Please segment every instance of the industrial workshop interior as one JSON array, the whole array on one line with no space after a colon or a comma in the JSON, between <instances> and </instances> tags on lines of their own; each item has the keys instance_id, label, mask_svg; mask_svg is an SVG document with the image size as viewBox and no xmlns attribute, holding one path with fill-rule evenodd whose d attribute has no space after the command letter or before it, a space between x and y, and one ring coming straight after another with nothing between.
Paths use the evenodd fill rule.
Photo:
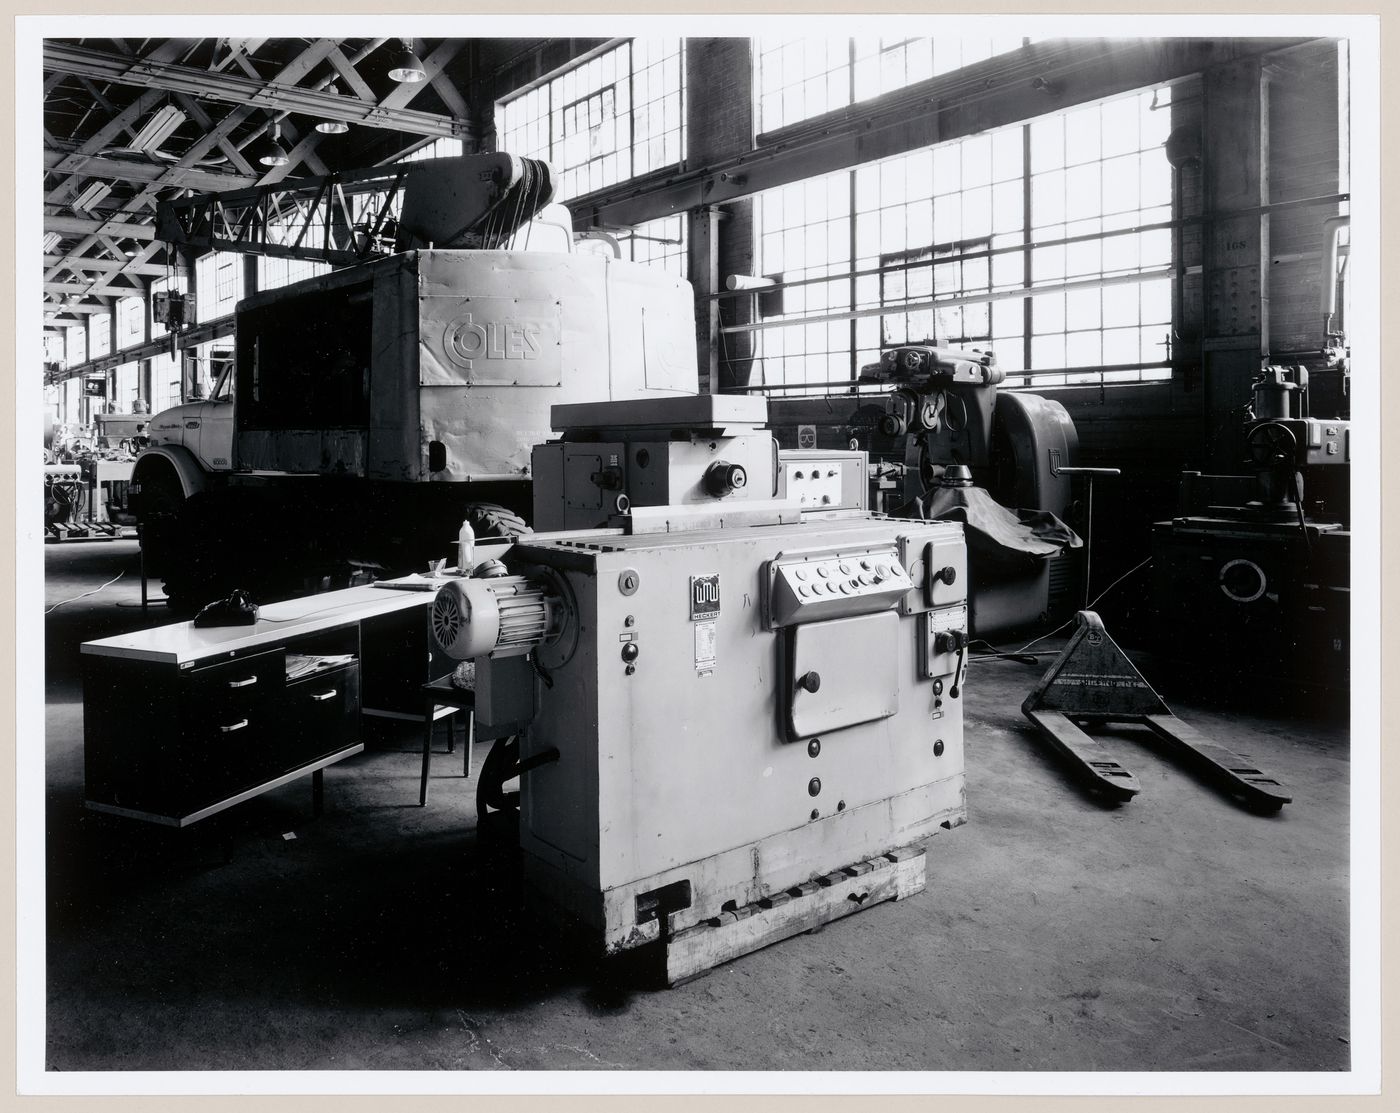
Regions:
<instances>
[{"instance_id":1,"label":"industrial workshop interior","mask_svg":"<svg viewBox=\"0 0 1400 1113\"><path fill-rule=\"evenodd\" d=\"M451 37L86 38L77 19L33 38L30 166L43 154L42 261L21 253L21 297L42 298L43 512L22 490L19 534L42 573L42 633L27 642L44 730L21 740L45 780L31 847L37 862L35 1076L120 1091L124 1073L174 1072L201 1093L200 1072L930 1072L1016 1072L1200 1079L1320 1072L1342 1084L1357 1065L1352 833L1351 393L1352 249L1379 234L1351 205L1356 35L1293 35L1277 20L1235 37L1026 37L1017 21L871 20L821 35L795 20L737 24L615 18L581 38ZM1361 408L1374 401L1376 360L1366 356ZM1359 519L1380 513L1371 485L1357 490Z\"/></svg>"}]
</instances>

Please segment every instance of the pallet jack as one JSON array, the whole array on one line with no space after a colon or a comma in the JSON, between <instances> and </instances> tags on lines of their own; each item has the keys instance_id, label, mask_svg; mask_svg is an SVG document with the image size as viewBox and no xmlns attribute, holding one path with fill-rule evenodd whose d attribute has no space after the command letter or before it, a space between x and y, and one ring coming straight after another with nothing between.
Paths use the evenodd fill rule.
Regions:
<instances>
[{"instance_id":1,"label":"pallet jack","mask_svg":"<svg viewBox=\"0 0 1400 1113\"><path fill-rule=\"evenodd\" d=\"M1213 742L1176 717L1112 639L1095 611L1081 610L1076 615L1077 628L1062 652L1025 700L1021 710L1047 740L1069 763L1071 771L1114 803L1128 801L1140 791L1138 780L1084 729L1116 722L1145 726L1206 779L1255 810L1271 814L1292 800L1281 784L1250 761Z\"/></svg>"}]
</instances>

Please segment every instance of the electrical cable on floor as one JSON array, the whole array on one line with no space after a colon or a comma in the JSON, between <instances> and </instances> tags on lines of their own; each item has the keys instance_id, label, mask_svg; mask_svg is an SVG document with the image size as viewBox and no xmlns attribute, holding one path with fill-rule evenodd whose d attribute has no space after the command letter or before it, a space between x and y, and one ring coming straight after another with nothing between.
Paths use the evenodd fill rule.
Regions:
<instances>
[{"instance_id":1,"label":"electrical cable on floor","mask_svg":"<svg viewBox=\"0 0 1400 1113\"><path fill-rule=\"evenodd\" d=\"M110 580L96 588L76 596L59 601L44 611L45 616L49 614L64 604L76 601L96 594L117 581L125 574L125 569Z\"/></svg>"},{"instance_id":2,"label":"electrical cable on floor","mask_svg":"<svg viewBox=\"0 0 1400 1113\"><path fill-rule=\"evenodd\" d=\"M998 651L970 658L970 660L1003 659L1012 659L1031 664L1036 663L1039 655L1024 653L1032 646L1058 633L1075 622L1077 618L1073 616L1059 626L1045 634L1040 636L1016 650L1008 651ZM1153 558L1150 556L1120 576L1081 609L1090 610L1124 580L1150 563ZM979 642L984 645L989 643Z\"/></svg>"}]
</instances>

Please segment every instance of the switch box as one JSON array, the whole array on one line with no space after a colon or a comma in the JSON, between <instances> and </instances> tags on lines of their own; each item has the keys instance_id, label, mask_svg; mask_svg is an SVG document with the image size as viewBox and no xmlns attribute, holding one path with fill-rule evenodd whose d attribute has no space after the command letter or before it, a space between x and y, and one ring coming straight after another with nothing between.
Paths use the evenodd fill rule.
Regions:
<instances>
[{"instance_id":1,"label":"switch box","mask_svg":"<svg viewBox=\"0 0 1400 1113\"><path fill-rule=\"evenodd\" d=\"M914 583L898 558L894 546L857 552L806 554L769 562L767 571L769 588L767 624L770 629L803 623L875 612L892 607L910 591Z\"/></svg>"}]
</instances>

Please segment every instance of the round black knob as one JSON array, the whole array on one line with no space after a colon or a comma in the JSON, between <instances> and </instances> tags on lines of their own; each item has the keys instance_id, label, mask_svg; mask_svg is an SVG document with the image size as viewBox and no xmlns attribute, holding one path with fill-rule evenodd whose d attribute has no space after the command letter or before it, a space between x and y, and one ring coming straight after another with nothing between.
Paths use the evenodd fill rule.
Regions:
<instances>
[{"instance_id":1,"label":"round black knob","mask_svg":"<svg viewBox=\"0 0 1400 1113\"><path fill-rule=\"evenodd\" d=\"M948 585L952 585L955 581L957 576L956 569L952 566L945 566L934 575L934 582L941 581Z\"/></svg>"},{"instance_id":2,"label":"round black knob","mask_svg":"<svg viewBox=\"0 0 1400 1113\"><path fill-rule=\"evenodd\" d=\"M637 644L629 641L623 645L621 652L621 656L623 660L630 663L636 660L639 655L639 648Z\"/></svg>"},{"instance_id":3,"label":"round black knob","mask_svg":"<svg viewBox=\"0 0 1400 1113\"><path fill-rule=\"evenodd\" d=\"M807 750L810 757L815 758L820 754L821 748L821 740L813 738L808 744Z\"/></svg>"},{"instance_id":4,"label":"round black knob","mask_svg":"<svg viewBox=\"0 0 1400 1113\"><path fill-rule=\"evenodd\" d=\"M935 651L939 653L957 652L962 647L961 637L959 631L941 632L935 635Z\"/></svg>"},{"instance_id":5,"label":"round black knob","mask_svg":"<svg viewBox=\"0 0 1400 1113\"><path fill-rule=\"evenodd\" d=\"M821 782L820 778L814 777L809 780L808 789L809 795L815 797L821 792Z\"/></svg>"},{"instance_id":6,"label":"round black knob","mask_svg":"<svg viewBox=\"0 0 1400 1113\"><path fill-rule=\"evenodd\" d=\"M798 687L810 693L814 693L819 690L821 683L820 675L815 671L809 671L797 680Z\"/></svg>"}]
</instances>

